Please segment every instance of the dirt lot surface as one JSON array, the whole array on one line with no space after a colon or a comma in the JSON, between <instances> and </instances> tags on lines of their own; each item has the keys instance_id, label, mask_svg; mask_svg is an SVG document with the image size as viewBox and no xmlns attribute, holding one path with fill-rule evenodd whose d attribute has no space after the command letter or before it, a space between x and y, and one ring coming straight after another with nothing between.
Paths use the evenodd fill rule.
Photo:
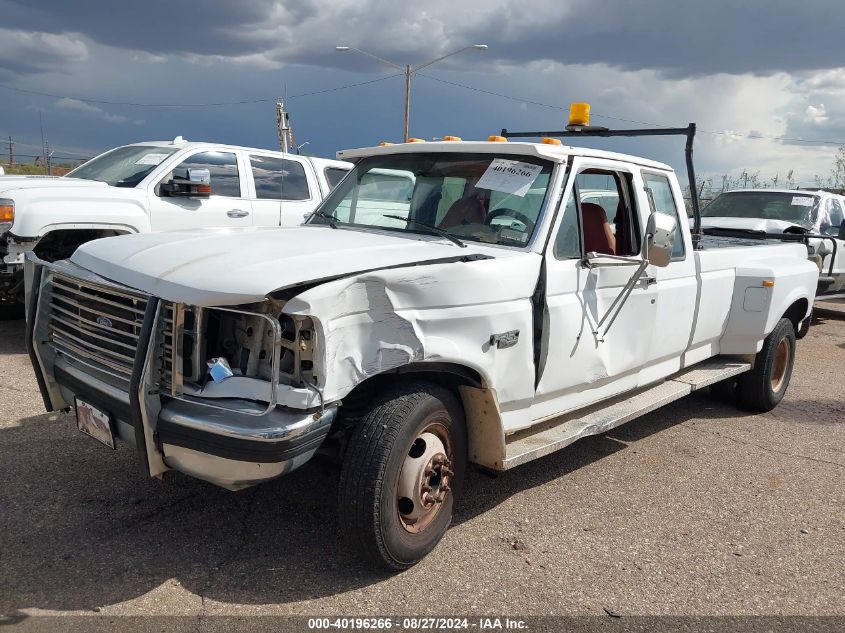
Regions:
<instances>
[{"instance_id":1,"label":"dirt lot surface","mask_svg":"<svg viewBox=\"0 0 845 633\"><path fill-rule=\"evenodd\" d=\"M0 323L0 614L176 615L325 614L500 614L655 614L845 614L845 321L840 307L824 313L799 346L796 370L785 401L770 414L749 416L705 396L692 396L599 437L585 439L560 452L495 478L471 472L452 528L434 553L412 570L396 576L374 574L351 557L335 534L336 471L315 462L281 480L236 494L179 475L165 484L139 476L134 454L125 448L113 452L79 433L70 414L45 414L23 343L24 327L21 321Z\"/></svg>"}]
</instances>

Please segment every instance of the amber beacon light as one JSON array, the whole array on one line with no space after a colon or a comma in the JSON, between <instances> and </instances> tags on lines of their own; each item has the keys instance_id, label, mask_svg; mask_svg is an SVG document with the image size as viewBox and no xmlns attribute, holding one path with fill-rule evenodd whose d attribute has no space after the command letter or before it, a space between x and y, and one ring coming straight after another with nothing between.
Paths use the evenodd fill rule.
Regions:
<instances>
[{"instance_id":1,"label":"amber beacon light","mask_svg":"<svg viewBox=\"0 0 845 633\"><path fill-rule=\"evenodd\" d=\"M569 113L569 126L579 126L588 127L590 124L590 104L586 103L571 103Z\"/></svg>"}]
</instances>

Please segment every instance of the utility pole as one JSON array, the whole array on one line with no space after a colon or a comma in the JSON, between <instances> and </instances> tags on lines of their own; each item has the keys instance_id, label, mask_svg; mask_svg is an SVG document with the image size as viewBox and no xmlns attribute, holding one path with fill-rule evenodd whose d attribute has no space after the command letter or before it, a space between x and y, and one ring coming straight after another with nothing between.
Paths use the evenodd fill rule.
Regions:
<instances>
[{"instance_id":1,"label":"utility pole","mask_svg":"<svg viewBox=\"0 0 845 633\"><path fill-rule=\"evenodd\" d=\"M282 100L277 100L276 105L276 116L279 140L280 150L285 153L289 153L291 144L290 143L291 128L290 127L289 116L285 109L284 104Z\"/></svg>"},{"instance_id":2,"label":"utility pole","mask_svg":"<svg viewBox=\"0 0 845 633\"><path fill-rule=\"evenodd\" d=\"M10 167L13 165L14 157L13 149L14 141L10 135L8 138L8 163Z\"/></svg>"},{"instance_id":3,"label":"utility pole","mask_svg":"<svg viewBox=\"0 0 845 633\"><path fill-rule=\"evenodd\" d=\"M43 122L43 116L42 111L39 110L39 122L41 134L42 146L42 156L47 174L50 175L50 169L49 160L47 154L47 145L45 137Z\"/></svg>"}]
</instances>

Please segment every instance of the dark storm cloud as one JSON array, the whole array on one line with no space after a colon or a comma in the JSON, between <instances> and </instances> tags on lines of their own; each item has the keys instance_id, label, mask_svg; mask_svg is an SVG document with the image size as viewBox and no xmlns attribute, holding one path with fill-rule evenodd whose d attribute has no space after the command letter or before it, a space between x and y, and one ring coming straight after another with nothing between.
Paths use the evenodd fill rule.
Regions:
<instances>
[{"instance_id":1,"label":"dark storm cloud","mask_svg":"<svg viewBox=\"0 0 845 633\"><path fill-rule=\"evenodd\" d=\"M805 2L758 0L708 0L704 1L674 0L592 0L585 2L575 0L569 13L524 33L513 28L527 6L513 3L495 15L488 15L468 31L471 37L489 37L496 42L495 55L514 61L550 59L569 64L603 63L628 70L657 69L672 75L741 74L745 73L764 74L779 71L813 70L841 66L845 52L845 3L840 0L812 0Z\"/></svg>"},{"instance_id":2,"label":"dark storm cloud","mask_svg":"<svg viewBox=\"0 0 845 633\"><path fill-rule=\"evenodd\" d=\"M6 27L39 32L78 32L103 45L160 54L179 53L206 55L245 55L265 50L272 43L255 33L267 20L298 22L314 16L316 9L312 2L303 0L279 8L264 0L205 0L201 1L153 0L118 2L111 0L84 0L80 2L69 2L58 0L43 0L35 4L29 0L0 0L0 11Z\"/></svg>"},{"instance_id":3,"label":"dark storm cloud","mask_svg":"<svg viewBox=\"0 0 845 633\"><path fill-rule=\"evenodd\" d=\"M158 54L175 53L230 56L262 55L274 61L348 67L362 65L354 56L330 55L334 45L345 40L384 55L426 56L479 40L492 44L488 59L519 64L536 60L553 60L568 64L603 63L628 70L657 69L671 76L693 76L720 73L742 74L825 69L841 65L845 48L845 3L840 0L812 0L799 3L774 0L711 0L706 2L675 0L589 0L517 2L468 0L459 4L441 1L409 3L381 0L361 0L352 4L318 0L275 2L260 0L190 2L167 0L123 3L101 0L77 2L46 0L34 7L31 0L0 0L0 11L6 27L56 33L76 31L101 44Z\"/></svg>"}]
</instances>

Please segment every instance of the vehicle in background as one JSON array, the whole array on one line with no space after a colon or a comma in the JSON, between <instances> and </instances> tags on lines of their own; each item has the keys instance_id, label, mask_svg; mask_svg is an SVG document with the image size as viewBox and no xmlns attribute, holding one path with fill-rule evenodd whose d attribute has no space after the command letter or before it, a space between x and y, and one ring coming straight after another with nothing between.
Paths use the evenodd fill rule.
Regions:
<instances>
[{"instance_id":1,"label":"vehicle in background","mask_svg":"<svg viewBox=\"0 0 845 633\"><path fill-rule=\"evenodd\" d=\"M805 235L809 259L819 267L820 273L817 298L831 298L845 296L845 198L840 195L822 190L794 190L755 189L731 191L720 194L701 210L702 226L705 230L721 229L759 233Z\"/></svg>"},{"instance_id":2,"label":"vehicle in background","mask_svg":"<svg viewBox=\"0 0 845 633\"><path fill-rule=\"evenodd\" d=\"M99 238L129 233L155 232L206 227L275 227L300 225L352 166L342 161L301 156L267 150L201 142L189 142L179 137L169 142L146 142L115 148L91 160L62 177L32 176L0 178L0 308L23 303L23 265L25 253L32 251L42 260L55 261L69 257L81 244Z\"/></svg>"},{"instance_id":3,"label":"vehicle in background","mask_svg":"<svg viewBox=\"0 0 845 633\"><path fill-rule=\"evenodd\" d=\"M489 142L413 142L339 152L356 165L302 227L264 231L203 231L118 237L85 244L67 261L50 263L28 256L28 346L47 410L75 409L80 430L113 447L116 439L134 446L151 477L175 470L236 490L289 473L320 452L340 462L339 524L349 542L376 564L398 571L412 566L434 548L448 528L467 463L502 472L565 447L582 437L603 432L710 385L719 396L756 411L769 411L785 396L796 354L795 332L808 317L819 273L799 244L693 236L686 222L681 188L671 167L645 158L561 145L556 139L512 143L495 136ZM603 208L583 196L599 175L617 201L614 233Z\"/></svg>"}]
</instances>

